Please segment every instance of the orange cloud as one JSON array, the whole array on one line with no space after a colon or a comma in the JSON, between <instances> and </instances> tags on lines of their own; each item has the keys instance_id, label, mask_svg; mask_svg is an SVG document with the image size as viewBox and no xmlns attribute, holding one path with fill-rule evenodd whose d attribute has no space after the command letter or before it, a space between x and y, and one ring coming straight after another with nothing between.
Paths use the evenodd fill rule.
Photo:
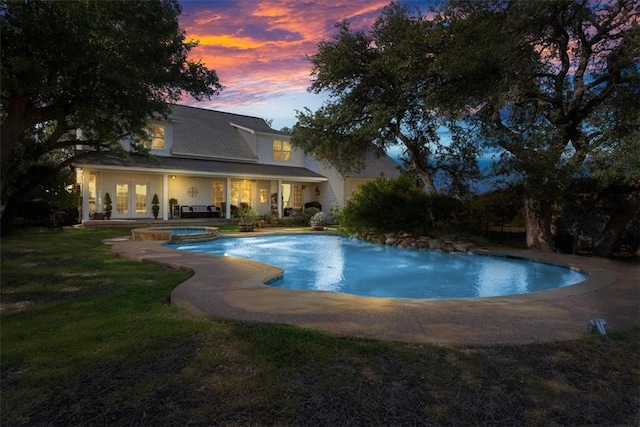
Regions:
<instances>
[{"instance_id":1,"label":"orange cloud","mask_svg":"<svg viewBox=\"0 0 640 427\"><path fill-rule=\"evenodd\" d=\"M253 16L274 17L284 16L287 15L295 10L295 6L291 4L288 8L282 3L271 3L264 2L260 3L257 3L256 9L252 12ZM303 3L298 3L299 8Z\"/></svg>"},{"instance_id":2,"label":"orange cloud","mask_svg":"<svg viewBox=\"0 0 640 427\"><path fill-rule=\"evenodd\" d=\"M388 4L388 0L334 0L330 2L319 0L227 0L204 2L182 1L183 13L179 21L188 39L199 41L199 45L191 51L191 58L200 60L211 69L215 69L225 89L213 102L222 105L263 105L274 99L289 97L299 99L303 97L311 83L310 70L311 66L307 58L315 53L319 42L332 38L335 33L335 24L346 19L350 21L353 29L368 30L383 8ZM291 117L294 109L301 110L306 105L291 105Z\"/></svg>"},{"instance_id":3,"label":"orange cloud","mask_svg":"<svg viewBox=\"0 0 640 427\"><path fill-rule=\"evenodd\" d=\"M259 41L249 37L240 37L228 34L220 35L200 35L196 34L191 37L198 41L200 45L205 46L228 47L242 49L258 49L264 47L266 43L263 41Z\"/></svg>"}]
</instances>

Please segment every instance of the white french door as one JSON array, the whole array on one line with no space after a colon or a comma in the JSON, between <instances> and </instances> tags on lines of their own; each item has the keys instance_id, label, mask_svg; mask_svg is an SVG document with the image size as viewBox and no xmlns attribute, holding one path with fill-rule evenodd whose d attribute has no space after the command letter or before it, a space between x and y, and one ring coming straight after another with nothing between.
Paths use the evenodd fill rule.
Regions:
<instances>
[{"instance_id":1,"label":"white french door","mask_svg":"<svg viewBox=\"0 0 640 427\"><path fill-rule=\"evenodd\" d=\"M149 191L149 183L120 182L122 183L116 183L116 197L112 217L117 218L149 218L151 215Z\"/></svg>"},{"instance_id":2,"label":"white french door","mask_svg":"<svg viewBox=\"0 0 640 427\"><path fill-rule=\"evenodd\" d=\"M244 207L252 207L253 195L253 183L246 180L240 181L232 181L231 185L230 204L237 206L241 209Z\"/></svg>"}]
</instances>

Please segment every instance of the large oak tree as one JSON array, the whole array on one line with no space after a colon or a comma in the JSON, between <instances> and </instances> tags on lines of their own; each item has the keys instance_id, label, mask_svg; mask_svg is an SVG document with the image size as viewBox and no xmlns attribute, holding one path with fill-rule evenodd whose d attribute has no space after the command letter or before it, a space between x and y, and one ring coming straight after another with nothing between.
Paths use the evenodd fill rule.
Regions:
<instances>
[{"instance_id":1,"label":"large oak tree","mask_svg":"<svg viewBox=\"0 0 640 427\"><path fill-rule=\"evenodd\" d=\"M639 202L640 171L637 167L640 155L637 131L640 113L640 64L640 3L633 0L615 0L604 2L585 0L572 1L540 0L535 2L494 0L486 1L450 1L440 14L442 38L446 43L433 68L442 78L435 98L443 108L467 112L469 121L475 125L481 140L499 149L502 154L499 166L525 189L524 204L528 246L544 250L552 249L552 221L554 205L560 202L574 179L585 176L624 183L630 190L624 218L618 218L615 232L599 243L612 249L611 235L620 235ZM596 252L607 254L611 249Z\"/></svg>"},{"instance_id":2,"label":"large oak tree","mask_svg":"<svg viewBox=\"0 0 640 427\"><path fill-rule=\"evenodd\" d=\"M174 103L186 92L197 99L208 98L223 89L214 70L209 70L200 62L189 60L187 56L196 43L187 40L184 32L179 26L180 4L174 0L140 1L59 1L11 0L2 2L0 13L1 115L0 137L1 145L1 202L4 207L1 232L6 233L12 220L15 206L29 190L75 160L76 128L86 129L82 143L98 150L121 151L119 141L126 136L144 136L146 121L153 116L161 117L168 112L169 104Z\"/></svg>"},{"instance_id":3,"label":"large oak tree","mask_svg":"<svg viewBox=\"0 0 640 427\"><path fill-rule=\"evenodd\" d=\"M319 158L329 161L342 172L360 168L366 152L373 148L381 154L391 147L400 146L406 163L430 192L435 193L444 187L454 192L464 192L467 188L468 179L477 173L475 158L477 148L464 138L464 129L458 127L445 116L435 114L429 100L430 85L436 83L429 73L434 51L437 47L427 36L431 22L420 14L395 2L386 7L369 32L351 30L348 22L339 23L333 40L320 42L316 55L310 57L314 79L310 90L316 93L327 93L331 99L316 112L305 109L297 114L298 121L292 132L292 143ZM447 125L453 130L451 140L442 141L440 129Z\"/></svg>"},{"instance_id":4,"label":"large oak tree","mask_svg":"<svg viewBox=\"0 0 640 427\"><path fill-rule=\"evenodd\" d=\"M640 111L640 25L640 3L634 0L540 0L536 2L512 0L449 0L430 21L393 3L384 10L370 33L352 32L347 24L341 24L333 41L320 43L317 54L311 57L315 79L310 89L316 92L327 91L333 98L319 110L299 113L292 142L346 168L359 162L361 152L371 143L383 150L398 141L403 144L413 167L433 192L436 168L452 172L451 176L465 179L476 163L475 155L483 148L500 155L495 168L516 187L522 187L528 246L542 250L553 249L552 222L555 207L568 195L574 180L586 177L598 180L598 188L629 188L624 205L611 221L595 248L598 254L609 254L629 219L636 213L640 202L640 145L637 140ZM451 144L442 144L435 131L442 122L456 121Z\"/></svg>"}]
</instances>

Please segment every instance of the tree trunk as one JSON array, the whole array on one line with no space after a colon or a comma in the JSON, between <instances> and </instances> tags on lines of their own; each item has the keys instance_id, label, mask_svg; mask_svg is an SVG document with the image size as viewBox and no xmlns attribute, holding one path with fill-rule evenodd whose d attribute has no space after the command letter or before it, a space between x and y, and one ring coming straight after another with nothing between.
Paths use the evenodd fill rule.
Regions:
<instances>
[{"instance_id":1,"label":"tree trunk","mask_svg":"<svg viewBox=\"0 0 640 427\"><path fill-rule=\"evenodd\" d=\"M438 192L433 181L433 179L427 168L428 161L421 156L419 149L413 141L400 132L397 132L396 135L401 141L407 149L412 167L418 176L420 177L427 188L430 194L438 194Z\"/></svg>"},{"instance_id":2,"label":"tree trunk","mask_svg":"<svg viewBox=\"0 0 640 427\"><path fill-rule=\"evenodd\" d=\"M430 194L438 194L438 192L429 173L428 172L421 169L415 168L416 172L423 182L427 188Z\"/></svg>"},{"instance_id":3,"label":"tree trunk","mask_svg":"<svg viewBox=\"0 0 640 427\"><path fill-rule=\"evenodd\" d=\"M526 234L526 243L528 248L536 249L543 252L551 252L554 246L551 231L551 205L548 201L540 200L536 200L528 198L524 202L523 215L525 220Z\"/></svg>"},{"instance_id":4,"label":"tree trunk","mask_svg":"<svg viewBox=\"0 0 640 427\"><path fill-rule=\"evenodd\" d=\"M601 234L593 249L593 254L602 257L610 257L619 247L622 236L625 229L634 216L640 208L640 191L634 191L625 197L624 205L621 209L612 215Z\"/></svg>"},{"instance_id":5,"label":"tree trunk","mask_svg":"<svg viewBox=\"0 0 640 427\"><path fill-rule=\"evenodd\" d=\"M600 199L600 194L593 194L588 197L583 199L582 200L579 206L579 211L575 222L571 228L571 234L573 237L572 254L576 254L578 251L578 243L586 222L590 214Z\"/></svg>"}]
</instances>

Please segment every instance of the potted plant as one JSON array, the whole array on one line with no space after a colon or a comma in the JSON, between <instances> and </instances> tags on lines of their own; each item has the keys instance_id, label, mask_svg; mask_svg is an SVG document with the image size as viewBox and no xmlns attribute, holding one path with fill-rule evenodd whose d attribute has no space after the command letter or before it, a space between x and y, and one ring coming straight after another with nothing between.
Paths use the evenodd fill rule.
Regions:
<instances>
[{"instance_id":1,"label":"potted plant","mask_svg":"<svg viewBox=\"0 0 640 427\"><path fill-rule=\"evenodd\" d=\"M322 231L327 222L327 215L323 212L322 211L315 213L310 219L310 225L312 230L318 231Z\"/></svg>"},{"instance_id":2,"label":"potted plant","mask_svg":"<svg viewBox=\"0 0 640 427\"><path fill-rule=\"evenodd\" d=\"M269 227L273 226L275 222L274 220L274 216L272 213L268 213L262 216L262 222L261 226L264 227Z\"/></svg>"},{"instance_id":3,"label":"potted plant","mask_svg":"<svg viewBox=\"0 0 640 427\"><path fill-rule=\"evenodd\" d=\"M239 226L239 230L247 232L253 230L257 216L254 210L250 208L246 208L241 210L239 214L240 218Z\"/></svg>"},{"instance_id":4,"label":"potted plant","mask_svg":"<svg viewBox=\"0 0 640 427\"><path fill-rule=\"evenodd\" d=\"M106 219L110 219L111 218L112 210L112 201L109 192L105 193L104 204L104 215Z\"/></svg>"},{"instance_id":5,"label":"potted plant","mask_svg":"<svg viewBox=\"0 0 640 427\"><path fill-rule=\"evenodd\" d=\"M157 194L154 194L152 201L152 211L155 219L159 218L158 217L159 211L159 200Z\"/></svg>"},{"instance_id":6,"label":"potted plant","mask_svg":"<svg viewBox=\"0 0 640 427\"><path fill-rule=\"evenodd\" d=\"M176 198L170 198L169 201L170 210L169 211L171 215L171 218L175 217L174 216L174 206L178 205L178 202Z\"/></svg>"}]
</instances>

